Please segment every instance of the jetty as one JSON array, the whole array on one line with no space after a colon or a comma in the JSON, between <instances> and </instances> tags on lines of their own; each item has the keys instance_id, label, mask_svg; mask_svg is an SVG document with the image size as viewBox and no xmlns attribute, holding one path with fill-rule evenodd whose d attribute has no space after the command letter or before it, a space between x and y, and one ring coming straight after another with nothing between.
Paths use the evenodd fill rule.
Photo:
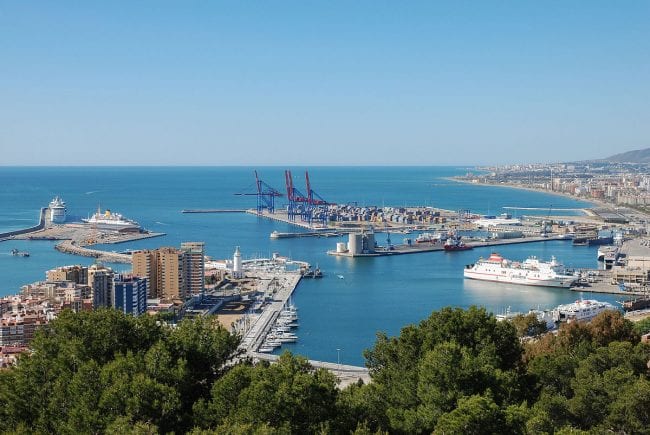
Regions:
<instances>
[{"instance_id":1,"label":"jetty","mask_svg":"<svg viewBox=\"0 0 650 435\"><path fill-rule=\"evenodd\" d=\"M372 251L364 253L354 253L347 251L340 252L335 250L331 250L327 252L329 255L345 257L374 257L396 255L400 255L444 251L444 245L441 243L419 243L421 244L404 245L406 244L394 245L387 247L383 246L375 247ZM464 244L473 248L507 245L528 243L545 242L555 240L568 240L558 236L544 237L528 237L513 239L500 239L481 241L468 241Z\"/></svg>"},{"instance_id":2,"label":"jetty","mask_svg":"<svg viewBox=\"0 0 650 435\"><path fill-rule=\"evenodd\" d=\"M180 211L182 212L180 213L190 214L196 214L207 213L205 214L214 213L245 213L248 211L244 209L184 209Z\"/></svg>"},{"instance_id":3,"label":"jetty","mask_svg":"<svg viewBox=\"0 0 650 435\"><path fill-rule=\"evenodd\" d=\"M131 263L132 259L132 256L127 254L115 253L91 249L78 245L72 240L65 240L55 246L55 249L61 252L76 255L96 258L102 262L119 263Z\"/></svg>"},{"instance_id":4,"label":"jetty","mask_svg":"<svg viewBox=\"0 0 650 435\"><path fill-rule=\"evenodd\" d=\"M251 324L250 329L244 334L240 348L248 352L256 352L259 348L277 319L280 313L287 305L289 300L302 277L299 272L276 272L268 274L259 273L260 284L258 290L264 293L267 298L271 298L269 303L265 306L260 315L255 318Z\"/></svg>"},{"instance_id":5,"label":"jetty","mask_svg":"<svg viewBox=\"0 0 650 435\"><path fill-rule=\"evenodd\" d=\"M274 362L280 357L276 355L257 352L283 309L287 307L291 297L302 277L299 272L275 272L273 273L259 275L260 283L257 291L263 292L267 298L272 298L259 314L251 321L249 329L243 335L240 349L244 350L247 356L255 360L263 360ZM361 379L366 383L370 382L368 368L320 361L308 360L313 367L326 369L332 372L339 380L339 386L344 387Z\"/></svg>"},{"instance_id":6,"label":"jetty","mask_svg":"<svg viewBox=\"0 0 650 435\"><path fill-rule=\"evenodd\" d=\"M46 207L40 208L39 222L37 225L27 228L21 229L0 233L0 241L6 241L21 235L33 233L41 230L45 228L47 223L47 211L50 210Z\"/></svg>"}]
</instances>

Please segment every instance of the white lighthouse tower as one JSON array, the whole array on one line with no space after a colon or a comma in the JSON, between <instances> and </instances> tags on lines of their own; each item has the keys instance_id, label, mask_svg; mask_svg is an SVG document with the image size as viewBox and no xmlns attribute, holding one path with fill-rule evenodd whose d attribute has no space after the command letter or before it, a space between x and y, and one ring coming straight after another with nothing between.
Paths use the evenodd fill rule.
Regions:
<instances>
[{"instance_id":1,"label":"white lighthouse tower","mask_svg":"<svg viewBox=\"0 0 650 435\"><path fill-rule=\"evenodd\" d=\"M242 266L242 262L240 250L239 246L237 246L234 253L233 258L233 278L238 279L243 278L244 276Z\"/></svg>"}]
</instances>

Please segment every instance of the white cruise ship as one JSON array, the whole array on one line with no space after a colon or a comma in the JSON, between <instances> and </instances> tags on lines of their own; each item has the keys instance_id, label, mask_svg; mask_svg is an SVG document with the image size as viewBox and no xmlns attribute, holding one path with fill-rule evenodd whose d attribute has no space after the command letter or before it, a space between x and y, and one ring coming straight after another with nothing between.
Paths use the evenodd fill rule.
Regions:
<instances>
[{"instance_id":1,"label":"white cruise ship","mask_svg":"<svg viewBox=\"0 0 650 435\"><path fill-rule=\"evenodd\" d=\"M66 219L66 204L58 195L49 203L50 219L51 222L57 224L64 223Z\"/></svg>"},{"instance_id":2,"label":"white cruise ship","mask_svg":"<svg viewBox=\"0 0 650 435\"><path fill-rule=\"evenodd\" d=\"M113 213L107 209L102 213L98 207L97 212L87 219L82 219L82 221L89 224L98 229L113 231L130 232L136 232L141 230L140 225L136 222L125 217L118 213Z\"/></svg>"},{"instance_id":3,"label":"white cruise ship","mask_svg":"<svg viewBox=\"0 0 650 435\"><path fill-rule=\"evenodd\" d=\"M464 273L465 278L489 281L536 286L559 287L569 288L576 279L576 277L566 274L564 266L553 257L550 262L544 262L535 257L531 257L522 262L515 262L505 259L495 252L487 259L479 259L475 264L466 266Z\"/></svg>"},{"instance_id":4,"label":"white cruise ship","mask_svg":"<svg viewBox=\"0 0 650 435\"><path fill-rule=\"evenodd\" d=\"M575 302L570 304L560 305L553 310L553 319L557 322L588 321L603 311L608 310L616 310L616 307L606 302L600 302L596 300L578 300Z\"/></svg>"}]
</instances>

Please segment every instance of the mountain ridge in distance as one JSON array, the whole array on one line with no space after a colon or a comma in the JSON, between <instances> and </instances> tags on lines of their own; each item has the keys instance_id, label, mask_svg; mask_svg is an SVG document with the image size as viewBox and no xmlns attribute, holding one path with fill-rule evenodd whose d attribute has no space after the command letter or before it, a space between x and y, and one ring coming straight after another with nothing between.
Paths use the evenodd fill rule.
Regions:
<instances>
[{"instance_id":1,"label":"mountain ridge in distance","mask_svg":"<svg viewBox=\"0 0 650 435\"><path fill-rule=\"evenodd\" d=\"M623 163L650 163L650 148L644 148L646 149L633 150L613 155L606 158L601 159L597 159L597 161L601 161Z\"/></svg>"}]
</instances>

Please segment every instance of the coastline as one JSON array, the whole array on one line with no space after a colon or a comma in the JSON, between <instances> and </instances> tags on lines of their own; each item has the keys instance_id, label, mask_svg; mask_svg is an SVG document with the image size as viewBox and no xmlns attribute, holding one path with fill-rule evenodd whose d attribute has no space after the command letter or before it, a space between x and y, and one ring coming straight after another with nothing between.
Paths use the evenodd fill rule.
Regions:
<instances>
[{"instance_id":1,"label":"coastline","mask_svg":"<svg viewBox=\"0 0 650 435\"><path fill-rule=\"evenodd\" d=\"M521 190L559 196L576 201L586 202L601 207L609 208L616 207L615 205L598 199L577 197L568 193L551 191L530 187L517 185L508 183L496 184L480 182L474 182L453 177L446 177L445 180L472 185L492 187L508 188ZM586 211L595 207L586 207L581 209L587 215L591 214Z\"/></svg>"}]
</instances>

